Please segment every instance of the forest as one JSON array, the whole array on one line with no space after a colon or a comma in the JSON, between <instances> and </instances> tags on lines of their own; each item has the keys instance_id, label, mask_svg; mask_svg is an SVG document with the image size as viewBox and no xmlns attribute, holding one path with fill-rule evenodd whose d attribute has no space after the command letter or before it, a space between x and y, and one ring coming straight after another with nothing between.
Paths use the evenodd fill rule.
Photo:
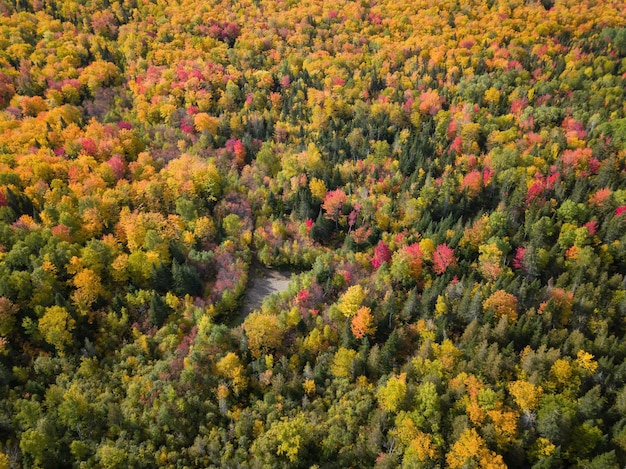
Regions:
<instances>
[{"instance_id":1,"label":"forest","mask_svg":"<svg viewBox=\"0 0 626 469\"><path fill-rule=\"evenodd\" d=\"M620 468L626 465L626 21L624 0L308 0L0 0L0 468L476 468ZM289 286L247 315L241 310L255 266L291 272Z\"/></svg>"}]
</instances>

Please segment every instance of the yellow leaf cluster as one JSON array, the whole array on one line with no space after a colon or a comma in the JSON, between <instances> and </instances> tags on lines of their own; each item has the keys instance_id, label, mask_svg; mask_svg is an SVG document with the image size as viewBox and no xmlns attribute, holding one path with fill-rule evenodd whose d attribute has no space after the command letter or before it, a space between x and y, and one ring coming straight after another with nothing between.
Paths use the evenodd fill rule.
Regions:
<instances>
[{"instance_id":1,"label":"yellow leaf cluster","mask_svg":"<svg viewBox=\"0 0 626 469\"><path fill-rule=\"evenodd\" d=\"M450 469L460 469L465 467L474 465L477 467L493 469L506 469L502 456L495 453L487 448L485 441L479 435L476 430L472 429L466 429L461 435L459 439L452 447L446 456L446 461Z\"/></svg>"},{"instance_id":2,"label":"yellow leaf cluster","mask_svg":"<svg viewBox=\"0 0 626 469\"><path fill-rule=\"evenodd\" d=\"M594 359L593 355L581 349L578 351L577 356L576 363L580 369L584 370L587 374L592 375L596 370L599 364Z\"/></svg>"},{"instance_id":3,"label":"yellow leaf cluster","mask_svg":"<svg viewBox=\"0 0 626 469\"><path fill-rule=\"evenodd\" d=\"M342 378L349 378L351 373L351 368L352 362L357 355L356 351L340 347L338 351L335 354L331 368L331 372L335 377Z\"/></svg>"},{"instance_id":4,"label":"yellow leaf cluster","mask_svg":"<svg viewBox=\"0 0 626 469\"><path fill-rule=\"evenodd\" d=\"M514 398L516 403L521 410L525 412L532 411L537 408L540 399L543 393L542 388L527 381L518 380L509 383L507 387L510 393Z\"/></svg>"},{"instance_id":5,"label":"yellow leaf cluster","mask_svg":"<svg viewBox=\"0 0 626 469\"><path fill-rule=\"evenodd\" d=\"M378 390L377 397L381 407L388 412L396 412L404 399L406 395L407 388L406 381L406 373L395 376L393 376Z\"/></svg>"},{"instance_id":6,"label":"yellow leaf cluster","mask_svg":"<svg viewBox=\"0 0 626 469\"><path fill-rule=\"evenodd\" d=\"M515 296L503 290L497 290L483 302L483 308L488 311L493 311L495 317L498 318L506 317L513 322L517 320L517 311L518 301Z\"/></svg>"},{"instance_id":7,"label":"yellow leaf cluster","mask_svg":"<svg viewBox=\"0 0 626 469\"><path fill-rule=\"evenodd\" d=\"M216 370L218 375L225 378L231 379L233 387L236 393L238 393L244 390L247 384L247 379L244 374L245 372L244 368L238 356L234 352L230 352L222 358L216 365Z\"/></svg>"},{"instance_id":8,"label":"yellow leaf cluster","mask_svg":"<svg viewBox=\"0 0 626 469\"><path fill-rule=\"evenodd\" d=\"M366 297L367 291L357 284L350 287L345 292L340 298L338 304L338 309L347 317L352 317L357 313L362 303Z\"/></svg>"},{"instance_id":9,"label":"yellow leaf cluster","mask_svg":"<svg viewBox=\"0 0 626 469\"><path fill-rule=\"evenodd\" d=\"M270 314L265 314L260 312L256 312L249 315L246 319L243 325L248 341L248 345L254 358L259 358L262 354L279 347L282 340L282 331L277 317Z\"/></svg>"},{"instance_id":10,"label":"yellow leaf cluster","mask_svg":"<svg viewBox=\"0 0 626 469\"><path fill-rule=\"evenodd\" d=\"M316 178L312 178L309 183L309 188L311 192L312 197L317 200L322 201L326 195L327 191L327 188L323 180Z\"/></svg>"},{"instance_id":11,"label":"yellow leaf cluster","mask_svg":"<svg viewBox=\"0 0 626 469\"><path fill-rule=\"evenodd\" d=\"M215 137L218 133L219 123L219 119L206 113L197 113L194 118L194 124L195 128L199 131L205 131L209 133Z\"/></svg>"},{"instance_id":12,"label":"yellow leaf cluster","mask_svg":"<svg viewBox=\"0 0 626 469\"><path fill-rule=\"evenodd\" d=\"M46 341L50 344L55 346L60 353L73 341L72 331L75 329L76 322L64 307L58 306L53 306L46 309L43 317L39 319L38 326L40 332Z\"/></svg>"}]
</instances>

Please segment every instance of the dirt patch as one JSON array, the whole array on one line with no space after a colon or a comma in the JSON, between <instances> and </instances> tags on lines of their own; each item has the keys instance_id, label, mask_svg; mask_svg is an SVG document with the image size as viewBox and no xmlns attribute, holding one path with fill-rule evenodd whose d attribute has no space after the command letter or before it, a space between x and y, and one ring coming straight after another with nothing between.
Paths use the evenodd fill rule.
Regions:
<instances>
[{"instance_id":1,"label":"dirt patch","mask_svg":"<svg viewBox=\"0 0 626 469\"><path fill-rule=\"evenodd\" d=\"M240 313L234 321L234 326L241 324L252 311L260 309L264 299L271 294L283 292L288 288L292 273L290 272L269 269L255 262L250 268L248 283L244 297Z\"/></svg>"}]
</instances>

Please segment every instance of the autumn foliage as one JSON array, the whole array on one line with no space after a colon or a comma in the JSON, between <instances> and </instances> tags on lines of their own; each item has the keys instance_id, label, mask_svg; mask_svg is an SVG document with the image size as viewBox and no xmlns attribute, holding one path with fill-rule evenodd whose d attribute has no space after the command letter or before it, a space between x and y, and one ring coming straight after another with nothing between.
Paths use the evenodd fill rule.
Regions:
<instances>
[{"instance_id":1,"label":"autumn foliage","mask_svg":"<svg viewBox=\"0 0 626 469\"><path fill-rule=\"evenodd\" d=\"M542 0L277 2L268 0L155 2L130 0L0 1L0 467L50 468L203 467L452 467L617 468L626 466L626 127L626 20L623 0Z\"/></svg>"}]
</instances>

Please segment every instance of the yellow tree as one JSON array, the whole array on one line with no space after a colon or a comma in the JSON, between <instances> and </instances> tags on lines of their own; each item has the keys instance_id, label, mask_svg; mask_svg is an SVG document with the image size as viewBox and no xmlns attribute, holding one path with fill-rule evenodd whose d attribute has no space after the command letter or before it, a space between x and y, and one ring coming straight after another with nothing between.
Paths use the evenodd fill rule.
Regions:
<instances>
[{"instance_id":1,"label":"yellow tree","mask_svg":"<svg viewBox=\"0 0 626 469\"><path fill-rule=\"evenodd\" d=\"M596 370L599 364L594 359L593 355L581 349L577 354L577 358L575 362L579 369L585 374L592 375Z\"/></svg>"},{"instance_id":2,"label":"yellow tree","mask_svg":"<svg viewBox=\"0 0 626 469\"><path fill-rule=\"evenodd\" d=\"M104 295L105 293L104 289L101 284L101 279L92 269L83 269L76 273L72 281L72 282L76 289L72 295L72 298L79 309L83 311L88 310L97 299L99 295Z\"/></svg>"},{"instance_id":3,"label":"yellow tree","mask_svg":"<svg viewBox=\"0 0 626 469\"><path fill-rule=\"evenodd\" d=\"M233 388L236 394L238 394L246 388L247 384L247 379L245 376L245 370L238 356L234 352L230 352L217 362L216 367L217 374L221 377L231 379Z\"/></svg>"},{"instance_id":4,"label":"yellow tree","mask_svg":"<svg viewBox=\"0 0 626 469\"><path fill-rule=\"evenodd\" d=\"M316 178L312 178L309 184L310 191L313 198L322 201L325 197L327 192L327 188L323 180Z\"/></svg>"},{"instance_id":5,"label":"yellow tree","mask_svg":"<svg viewBox=\"0 0 626 469\"><path fill-rule=\"evenodd\" d=\"M495 281L501 274L503 270L501 263L502 256L502 252L498 247L496 243L491 243L479 246L479 271L485 279Z\"/></svg>"},{"instance_id":6,"label":"yellow tree","mask_svg":"<svg viewBox=\"0 0 626 469\"><path fill-rule=\"evenodd\" d=\"M416 437L410 441L405 451L403 459L403 467L421 467L427 462L435 459L437 455L437 447L431 435L418 430Z\"/></svg>"},{"instance_id":7,"label":"yellow tree","mask_svg":"<svg viewBox=\"0 0 626 469\"><path fill-rule=\"evenodd\" d=\"M543 392L542 388L526 381L521 380L510 382L507 387L510 393L514 398L516 403L521 410L525 412L530 412L536 409Z\"/></svg>"},{"instance_id":8,"label":"yellow tree","mask_svg":"<svg viewBox=\"0 0 626 469\"><path fill-rule=\"evenodd\" d=\"M517 319L517 311L518 301L515 296L503 290L497 290L483 302L483 306L486 311L493 312L496 318L506 317L513 322Z\"/></svg>"},{"instance_id":9,"label":"yellow tree","mask_svg":"<svg viewBox=\"0 0 626 469\"><path fill-rule=\"evenodd\" d=\"M54 346L62 354L67 346L71 344L73 337L72 332L75 327L75 321L64 307L58 306L53 306L46 309L43 317L39 319L38 326L39 330L45 341Z\"/></svg>"},{"instance_id":10,"label":"yellow tree","mask_svg":"<svg viewBox=\"0 0 626 469\"><path fill-rule=\"evenodd\" d=\"M406 373L403 373L397 376L393 376L377 391L377 397L380 405L386 412L396 412L399 408L405 398L407 390L406 379Z\"/></svg>"},{"instance_id":11,"label":"yellow tree","mask_svg":"<svg viewBox=\"0 0 626 469\"><path fill-rule=\"evenodd\" d=\"M349 378L351 373L351 366L353 361L357 354L357 352L353 350L340 347L336 353L334 357L333 362L331 366L331 372L334 376L338 377L342 377Z\"/></svg>"},{"instance_id":12,"label":"yellow tree","mask_svg":"<svg viewBox=\"0 0 626 469\"><path fill-rule=\"evenodd\" d=\"M362 303L366 297L367 292L359 284L349 287L343 295L339 298L338 305L338 309L347 317L352 317L357 313Z\"/></svg>"},{"instance_id":13,"label":"yellow tree","mask_svg":"<svg viewBox=\"0 0 626 469\"><path fill-rule=\"evenodd\" d=\"M209 133L214 137L216 137L218 132L219 123L219 119L206 113L197 113L194 118L194 125L197 130L202 132L205 131Z\"/></svg>"},{"instance_id":14,"label":"yellow tree","mask_svg":"<svg viewBox=\"0 0 626 469\"><path fill-rule=\"evenodd\" d=\"M506 467L501 455L496 454L488 449L485 442L475 429L468 427L461 435L459 439L453 446L446 456L446 460L447 464L450 469L459 469L467 467L478 467L492 469L505 469Z\"/></svg>"},{"instance_id":15,"label":"yellow tree","mask_svg":"<svg viewBox=\"0 0 626 469\"><path fill-rule=\"evenodd\" d=\"M495 409L487 411L487 414L493 423L495 431L495 438L498 448L505 448L515 439L517 432L517 425L518 417L515 412L513 412L509 409Z\"/></svg>"},{"instance_id":16,"label":"yellow tree","mask_svg":"<svg viewBox=\"0 0 626 469\"><path fill-rule=\"evenodd\" d=\"M436 458L438 451L436 440L438 437L424 432L417 428L413 419L410 415L401 411L396 419L396 428L390 432L395 437L404 445L405 449L402 464L403 467L423 467L427 462Z\"/></svg>"},{"instance_id":17,"label":"yellow tree","mask_svg":"<svg viewBox=\"0 0 626 469\"><path fill-rule=\"evenodd\" d=\"M282 339L282 329L276 316L259 312L254 312L247 317L243 325L248 341L248 346L254 358L258 358L263 354L276 349L281 345Z\"/></svg>"}]
</instances>

